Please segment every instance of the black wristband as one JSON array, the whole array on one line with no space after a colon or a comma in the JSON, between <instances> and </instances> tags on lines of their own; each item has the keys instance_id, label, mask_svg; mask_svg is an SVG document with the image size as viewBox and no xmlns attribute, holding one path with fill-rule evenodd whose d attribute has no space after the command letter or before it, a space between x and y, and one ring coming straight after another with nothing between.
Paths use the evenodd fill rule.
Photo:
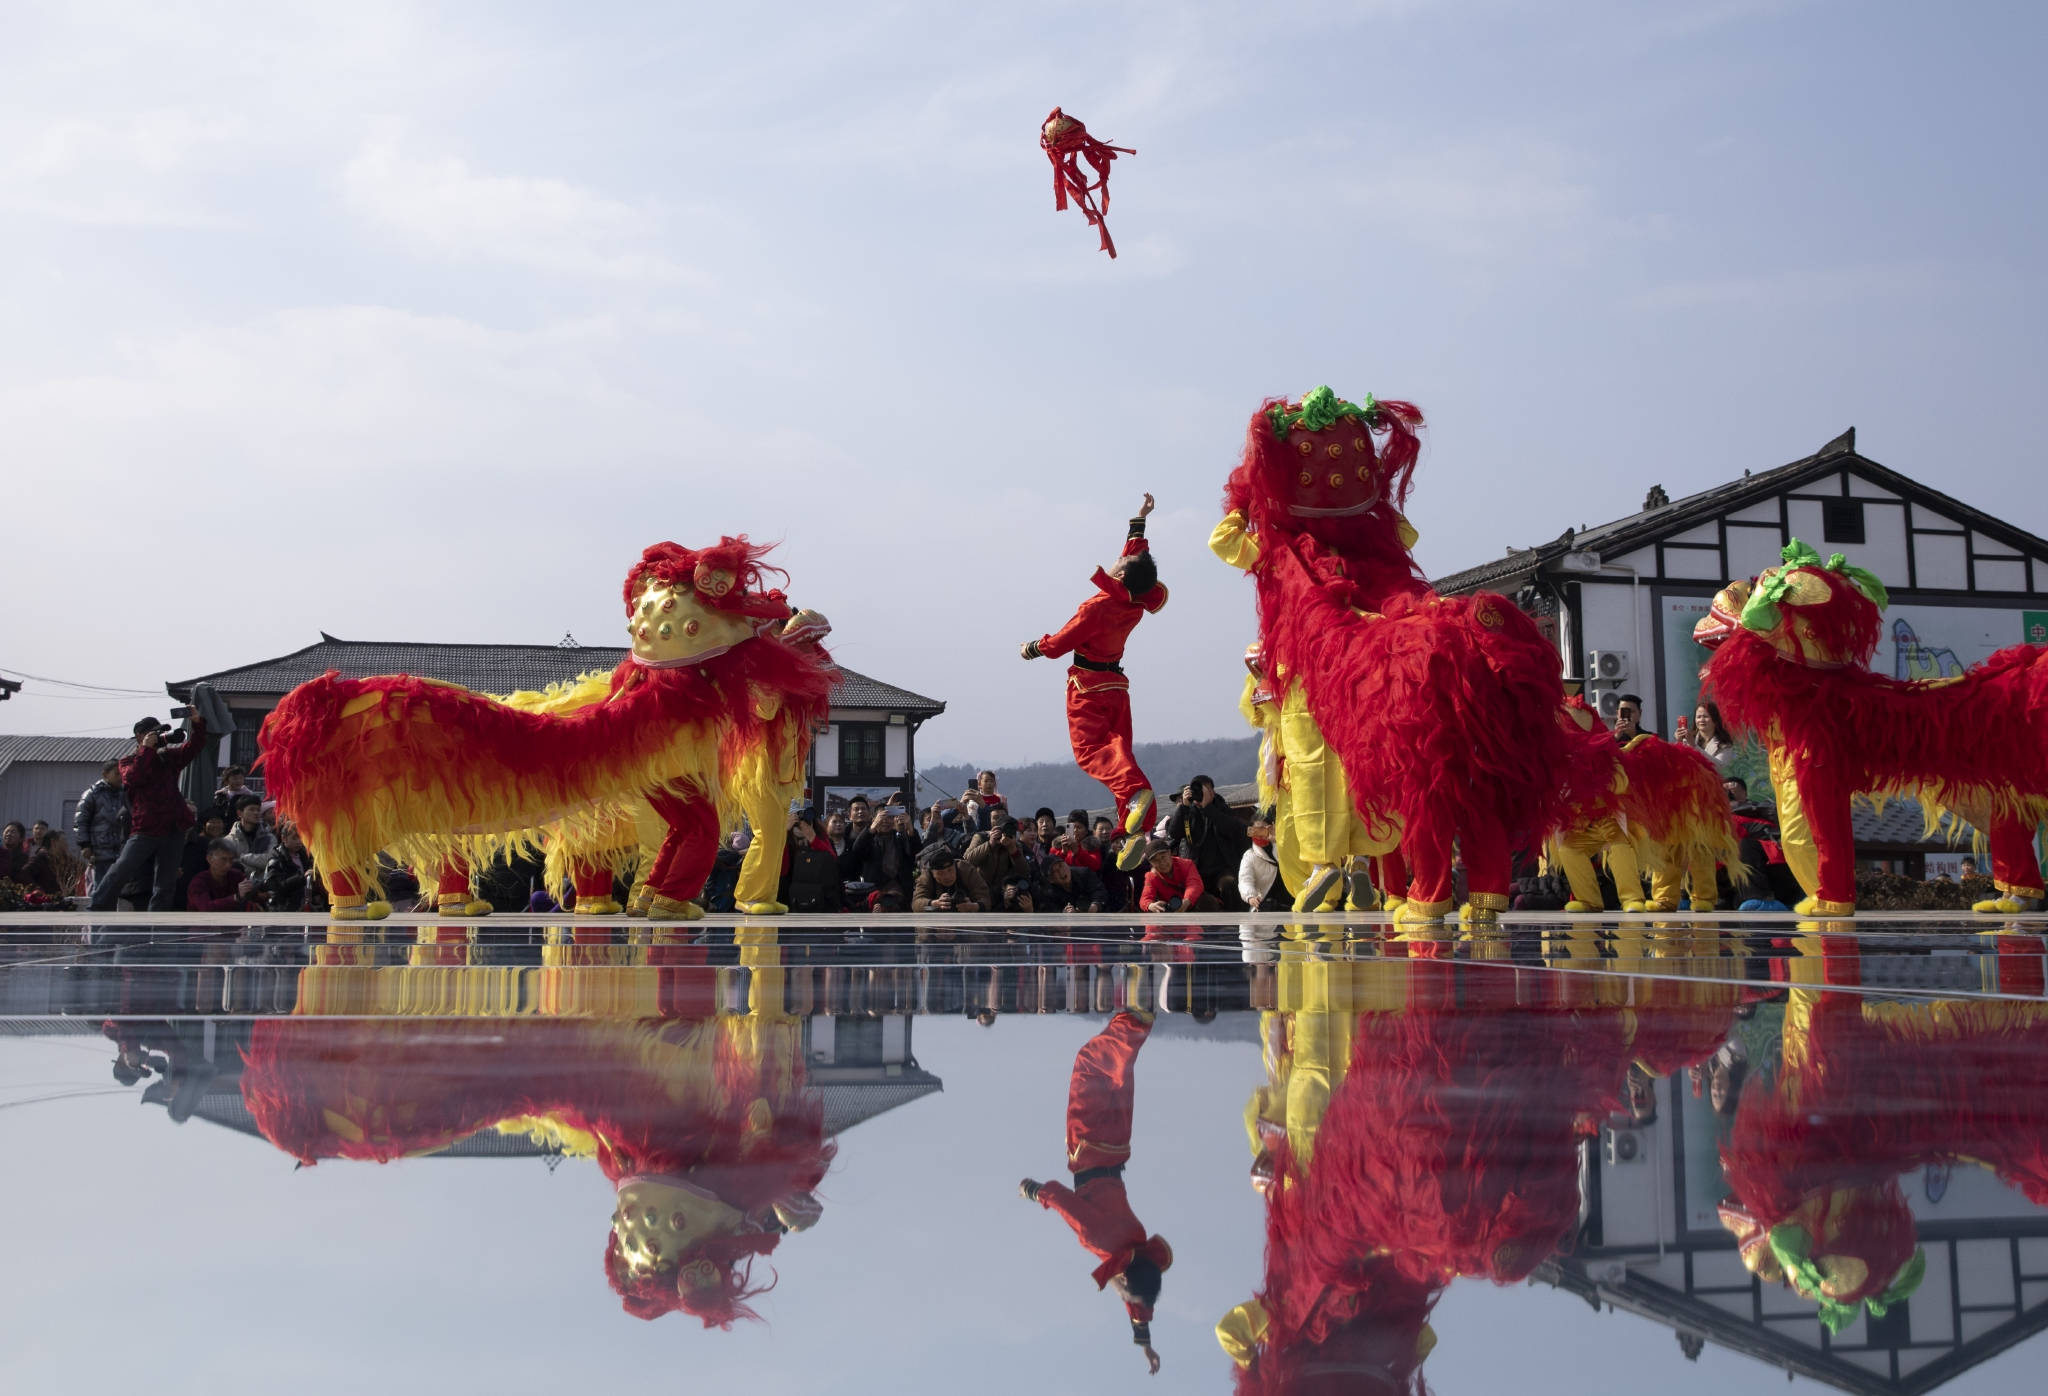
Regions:
<instances>
[{"instance_id":1,"label":"black wristband","mask_svg":"<svg viewBox=\"0 0 2048 1396\"><path fill-rule=\"evenodd\" d=\"M1150 1346L1150 1334L1148 1321L1132 1319L1133 1343L1143 1346Z\"/></svg>"},{"instance_id":2,"label":"black wristband","mask_svg":"<svg viewBox=\"0 0 2048 1396\"><path fill-rule=\"evenodd\" d=\"M1127 538L1141 538L1145 537L1146 518L1142 516L1130 519Z\"/></svg>"}]
</instances>

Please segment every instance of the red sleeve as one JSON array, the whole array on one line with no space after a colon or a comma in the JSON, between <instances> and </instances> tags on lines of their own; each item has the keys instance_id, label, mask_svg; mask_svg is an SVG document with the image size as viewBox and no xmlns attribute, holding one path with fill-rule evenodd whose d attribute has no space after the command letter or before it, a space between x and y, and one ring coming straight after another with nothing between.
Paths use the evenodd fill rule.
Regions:
<instances>
[{"instance_id":1,"label":"red sleeve","mask_svg":"<svg viewBox=\"0 0 2048 1396\"><path fill-rule=\"evenodd\" d=\"M1060 856L1071 866L1080 867L1099 872L1102 864L1101 855L1083 850L1078 849L1061 852Z\"/></svg>"},{"instance_id":2,"label":"red sleeve","mask_svg":"<svg viewBox=\"0 0 2048 1396\"><path fill-rule=\"evenodd\" d=\"M1204 894L1205 888L1198 870L1192 861L1183 859L1175 859L1176 871L1183 871L1183 890L1181 894L1186 909L1192 909L1192 905Z\"/></svg>"},{"instance_id":3,"label":"red sleeve","mask_svg":"<svg viewBox=\"0 0 2048 1396\"><path fill-rule=\"evenodd\" d=\"M207 733L205 721L195 711L191 719L192 723L190 734L173 755L165 757L158 753L166 770L171 771L180 770L193 761L199 753Z\"/></svg>"},{"instance_id":4,"label":"red sleeve","mask_svg":"<svg viewBox=\"0 0 2048 1396\"><path fill-rule=\"evenodd\" d=\"M1145 874L1139 898L1139 906L1141 910L1149 908L1154 902L1168 900L1169 896L1164 883L1155 870L1148 869Z\"/></svg>"},{"instance_id":5,"label":"red sleeve","mask_svg":"<svg viewBox=\"0 0 2048 1396\"><path fill-rule=\"evenodd\" d=\"M1047 658L1058 658L1068 653L1078 645L1095 637L1105 600L1099 591L1082 602L1070 620L1057 632L1040 637L1037 643L1040 655Z\"/></svg>"}]
</instances>

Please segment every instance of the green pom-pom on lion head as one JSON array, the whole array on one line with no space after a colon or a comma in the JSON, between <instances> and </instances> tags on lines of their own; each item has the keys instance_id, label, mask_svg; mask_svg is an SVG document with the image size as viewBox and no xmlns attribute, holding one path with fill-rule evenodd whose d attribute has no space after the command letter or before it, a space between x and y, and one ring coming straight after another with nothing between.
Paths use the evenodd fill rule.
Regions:
<instances>
[{"instance_id":1,"label":"green pom-pom on lion head","mask_svg":"<svg viewBox=\"0 0 2048 1396\"><path fill-rule=\"evenodd\" d=\"M1283 405L1276 405L1268 409L1266 414L1273 427L1275 440L1284 440L1289 432L1297 428L1311 432L1321 432L1341 419L1350 418L1358 420L1369 429L1377 426L1379 414L1378 402L1370 393L1361 405L1340 398L1326 385L1319 385L1303 394L1297 407L1290 409Z\"/></svg>"}]
</instances>

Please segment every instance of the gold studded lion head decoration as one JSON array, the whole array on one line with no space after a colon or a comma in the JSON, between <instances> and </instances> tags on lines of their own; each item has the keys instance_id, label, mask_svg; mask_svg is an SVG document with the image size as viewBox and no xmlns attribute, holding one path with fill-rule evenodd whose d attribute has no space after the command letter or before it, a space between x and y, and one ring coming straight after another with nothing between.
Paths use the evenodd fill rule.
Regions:
<instances>
[{"instance_id":1,"label":"gold studded lion head decoration","mask_svg":"<svg viewBox=\"0 0 2048 1396\"><path fill-rule=\"evenodd\" d=\"M1816 551L1796 538L1783 549L1783 565L1765 570L1755 579L1734 581L1715 596L1708 616L1695 624L1694 641L1712 651L1738 633L1748 632L1766 641L1786 659L1813 668L1867 667L1879 641L1881 612L1888 603L1888 591L1873 572L1850 565L1839 552L1823 563Z\"/></svg>"},{"instance_id":2,"label":"gold studded lion head decoration","mask_svg":"<svg viewBox=\"0 0 2048 1396\"><path fill-rule=\"evenodd\" d=\"M764 586L765 574L787 575L760 562L770 548L752 543L744 536L721 538L718 544L696 551L668 541L648 547L625 581L624 595L633 655L640 663L654 667L699 662L790 618L791 610L782 590Z\"/></svg>"}]
</instances>

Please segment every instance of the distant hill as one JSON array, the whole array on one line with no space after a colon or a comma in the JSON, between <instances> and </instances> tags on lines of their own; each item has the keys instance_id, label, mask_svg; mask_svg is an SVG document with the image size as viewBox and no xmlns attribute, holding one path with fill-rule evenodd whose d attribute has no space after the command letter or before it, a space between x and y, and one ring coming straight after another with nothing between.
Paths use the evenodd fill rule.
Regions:
<instances>
[{"instance_id":1,"label":"distant hill","mask_svg":"<svg viewBox=\"0 0 2048 1396\"><path fill-rule=\"evenodd\" d=\"M1207 775L1223 786L1256 779L1258 743L1257 735L1198 741L1136 744L1134 749L1139 764L1157 785L1158 798L1168 803L1183 784L1197 773ZM1042 806L1054 808L1062 818L1073 808L1100 808L1113 803L1107 789L1069 761L1035 763L1011 767L995 767L999 789L1013 810L1028 813ZM925 767L919 770L919 801L926 806L943 795L957 797L977 772L974 766L949 764Z\"/></svg>"}]
</instances>

